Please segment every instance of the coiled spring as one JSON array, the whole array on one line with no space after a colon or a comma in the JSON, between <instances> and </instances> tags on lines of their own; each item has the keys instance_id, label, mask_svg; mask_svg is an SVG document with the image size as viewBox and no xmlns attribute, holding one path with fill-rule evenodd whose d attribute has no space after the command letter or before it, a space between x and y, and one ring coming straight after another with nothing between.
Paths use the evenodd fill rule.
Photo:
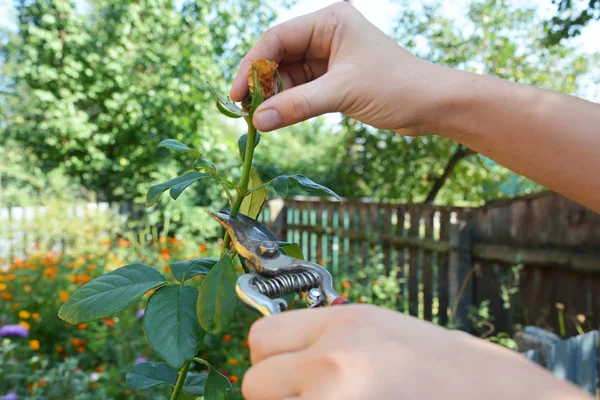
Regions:
<instances>
[{"instance_id":1,"label":"coiled spring","mask_svg":"<svg viewBox=\"0 0 600 400\"><path fill-rule=\"evenodd\" d=\"M260 293L271 298L278 298L293 293L304 292L319 286L321 277L317 272L313 271L302 271L304 272L286 274L272 278L266 278L256 279L254 283Z\"/></svg>"}]
</instances>

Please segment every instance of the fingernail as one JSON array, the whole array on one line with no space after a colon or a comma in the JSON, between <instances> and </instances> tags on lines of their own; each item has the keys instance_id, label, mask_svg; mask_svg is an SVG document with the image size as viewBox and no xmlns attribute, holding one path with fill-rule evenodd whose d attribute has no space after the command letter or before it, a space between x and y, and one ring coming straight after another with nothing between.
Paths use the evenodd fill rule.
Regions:
<instances>
[{"instance_id":1,"label":"fingernail","mask_svg":"<svg viewBox=\"0 0 600 400\"><path fill-rule=\"evenodd\" d=\"M282 126L283 122L281 116L276 110L272 109L268 109L258 113L254 117L256 126L258 130L263 131L268 131L276 129Z\"/></svg>"}]
</instances>

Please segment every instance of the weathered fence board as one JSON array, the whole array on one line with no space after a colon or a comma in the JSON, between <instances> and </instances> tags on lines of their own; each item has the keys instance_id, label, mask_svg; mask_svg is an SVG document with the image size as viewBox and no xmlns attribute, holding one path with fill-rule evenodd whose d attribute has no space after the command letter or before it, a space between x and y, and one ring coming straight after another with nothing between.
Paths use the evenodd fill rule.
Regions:
<instances>
[{"instance_id":1,"label":"weathered fence board","mask_svg":"<svg viewBox=\"0 0 600 400\"><path fill-rule=\"evenodd\" d=\"M444 325L450 322L468 331L472 328L467 317L472 306L478 306L487 299L495 330L510 331L515 324L538 324L557 332L564 330L568 336L578 333L577 323L585 317L582 327L589 329L600 324L600 216L551 191L509 201L498 201L476 209L414 204L380 203L362 200L345 200L342 204L324 199L296 197L283 201L283 209L287 209L285 223L278 228L286 239L299 241L306 256L313 261L321 261L337 276L355 275L363 266L382 263L386 274L394 271L400 283L398 309ZM556 302L564 305L563 315L559 321ZM514 286L516 293L507 293L507 285Z\"/></svg>"}]
</instances>

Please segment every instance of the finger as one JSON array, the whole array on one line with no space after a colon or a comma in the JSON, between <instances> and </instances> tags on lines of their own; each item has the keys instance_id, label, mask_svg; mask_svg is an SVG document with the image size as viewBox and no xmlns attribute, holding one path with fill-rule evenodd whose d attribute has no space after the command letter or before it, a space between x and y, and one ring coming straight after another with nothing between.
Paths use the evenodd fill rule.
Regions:
<instances>
[{"instance_id":1,"label":"finger","mask_svg":"<svg viewBox=\"0 0 600 400\"><path fill-rule=\"evenodd\" d=\"M292 353L306 349L319 338L327 326L336 316L346 312L354 306L312 309L300 310L294 310L260 319L252 325L248 339L252 363L255 365L270 357L283 353Z\"/></svg>"},{"instance_id":2,"label":"finger","mask_svg":"<svg viewBox=\"0 0 600 400\"><path fill-rule=\"evenodd\" d=\"M329 112L339 111L339 106L343 97L343 88L339 81L339 77L329 73L315 80L282 92L265 101L255 112L253 121L257 129L262 132L266 132L303 121Z\"/></svg>"},{"instance_id":3,"label":"finger","mask_svg":"<svg viewBox=\"0 0 600 400\"><path fill-rule=\"evenodd\" d=\"M278 68L284 82L284 89L289 89L296 86L299 86L312 80L319 78L327 72L328 65L327 61L321 60L308 60L290 64L283 64ZM308 67L308 72L304 69Z\"/></svg>"},{"instance_id":4,"label":"finger","mask_svg":"<svg viewBox=\"0 0 600 400\"><path fill-rule=\"evenodd\" d=\"M265 32L243 59L239 67L231 89L230 96L233 101L242 101L248 91L247 82L247 74L252 62L259 59L265 59L279 63L283 62L288 63L296 62L304 58L328 59L331 48L332 40L340 20L341 5L333 5L313 13L298 17L272 28Z\"/></svg>"},{"instance_id":5,"label":"finger","mask_svg":"<svg viewBox=\"0 0 600 400\"><path fill-rule=\"evenodd\" d=\"M301 356L294 353L288 353L267 359L250 368L245 374L243 380L241 389L243 395L246 400L278 400L286 398L293 398L299 396L301 392L302 376L302 369L300 365Z\"/></svg>"}]
</instances>

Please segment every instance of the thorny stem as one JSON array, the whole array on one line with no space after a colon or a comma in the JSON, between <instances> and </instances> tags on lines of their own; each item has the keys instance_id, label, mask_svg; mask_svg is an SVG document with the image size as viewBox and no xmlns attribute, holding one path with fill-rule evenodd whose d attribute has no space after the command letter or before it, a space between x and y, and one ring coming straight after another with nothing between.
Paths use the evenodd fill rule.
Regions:
<instances>
[{"instance_id":1,"label":"thorny stem","mask_svg":"<svg viewBox=\"0 0 600 400\"><path fill-rule=\"evenodd\" d=\"M254 151L256 135L256 129L252 122L252 117L245 117L248 127L248 137L242 171L242 175L239 183L237 186L237 194L232 206L230 214L233 217L237 216L240 207L244 198L248 193L248 187ZM231 241L228 233L226 231L223 241L222 255L230 247Z\"/></svg>"},{"instance_id":2,"label":"thorny stem","mask_svg":"<svg viewBox=\"0 0 600 400\"><path fill-rule=\"evenodd\" d=\"M178 378L171 397L170 400L177 400L178 397L182 390L184 382L191 364L192 360L189 360L189 361L185 363L179 373Z\"/></svg>"}]
</instances>

